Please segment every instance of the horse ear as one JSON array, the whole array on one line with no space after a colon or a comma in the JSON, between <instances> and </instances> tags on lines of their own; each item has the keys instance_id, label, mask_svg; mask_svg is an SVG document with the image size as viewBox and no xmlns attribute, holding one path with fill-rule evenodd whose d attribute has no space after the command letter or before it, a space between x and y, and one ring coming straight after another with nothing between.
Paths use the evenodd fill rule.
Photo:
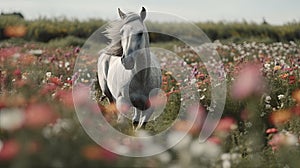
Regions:
<instances>
[{"instance_id":1,"label":"horse ear","mask_svg":"<svg viewBox=\"0 0 300 168\"><path fill-rule=\"evenodd\" d=\"M142 20L143 22L146 16L146 10L143 6L142 9L140 13L140 16Z\"/></svg>"},{"instance_id":2,"label":"horse ear","mask_svg":"<svg viewBox=\"0 0 300 168\"><path fill-rule=\"evenodd\" d=\"M119 7L118 9L118 12L121 19L124 19L126 16L126 14L121 11Z\"/></svg>"}]
</instances>

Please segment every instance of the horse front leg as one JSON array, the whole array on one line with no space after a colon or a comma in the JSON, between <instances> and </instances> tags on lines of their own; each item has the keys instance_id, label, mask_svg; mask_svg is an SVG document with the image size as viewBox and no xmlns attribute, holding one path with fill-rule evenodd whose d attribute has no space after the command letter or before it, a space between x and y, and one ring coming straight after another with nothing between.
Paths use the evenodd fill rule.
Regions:
<instances>
[{"instance_id":1,"label":"horse front leg","mask_svg":"<svg viewBox=\"0 0 300 168\"><path fill-rule=\"evenodd\" d=\"M136 108L134 108L134 114L132 120L133 130L136 130L137 126L138 128L140 117L141 111Z\"/></svg>"},{"instance_id":2,"label":"horse front leg","mask_svg":"<svg viewBox=\"0 0 300 168\"><path fill-rule=\"evenodd\" d=\"M127 100L122 96L121 96L117 98L116 103L116 107L119 113L118 112L118 117L117 121L118 123L122 123L123 122L125 117L124 116L129 110L131 106L128 100Z\"/></svg>"},{"instance_id":3,"label":"horse front leg","mask_svg":"<svg viewBox=\"0 0 300 168\"><path fill-rule=\"evenodd\" d=\"M151 107L149 108L148 109L144 111L140 111L138 114L138 111L136 116L138 116L134 118L133 121L134 130L137 130L141 128L145 128L145 127L147 123L154 111L154 108Z\"/></svg>"}]
</instances>

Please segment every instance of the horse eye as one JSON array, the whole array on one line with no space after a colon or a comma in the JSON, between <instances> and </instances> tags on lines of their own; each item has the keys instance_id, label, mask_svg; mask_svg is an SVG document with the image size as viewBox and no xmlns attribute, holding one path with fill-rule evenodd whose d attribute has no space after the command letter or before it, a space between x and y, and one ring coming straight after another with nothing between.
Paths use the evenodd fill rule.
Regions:
<instances>
[{"instance_id":1,"label":"horse eye","mask_svg":"<svg viewBox=\"0 0 300 168\"><path fill-rule=\"evenodd\" d=\"M139 38L140 37L143 35L143 32L140 32L136 34Z\"/></svg>"}]
</instances>

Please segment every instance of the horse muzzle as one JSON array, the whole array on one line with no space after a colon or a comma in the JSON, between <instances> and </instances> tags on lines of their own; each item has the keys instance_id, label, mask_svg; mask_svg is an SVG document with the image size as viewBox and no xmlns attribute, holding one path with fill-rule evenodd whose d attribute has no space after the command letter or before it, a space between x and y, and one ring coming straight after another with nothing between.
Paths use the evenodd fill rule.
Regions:
<instances>
[{"instance_id":1,"label":"horse muzzle","mask_svg":"<svg viewBox=\"0 0 300 168\"><path fill-rule=\"evenodd\" d=\"M122 56L121 58L121 62L125 69L128 70L132 70L134 67L134 59L131 57L126 57Z\"/></svg>"}]
</instances>

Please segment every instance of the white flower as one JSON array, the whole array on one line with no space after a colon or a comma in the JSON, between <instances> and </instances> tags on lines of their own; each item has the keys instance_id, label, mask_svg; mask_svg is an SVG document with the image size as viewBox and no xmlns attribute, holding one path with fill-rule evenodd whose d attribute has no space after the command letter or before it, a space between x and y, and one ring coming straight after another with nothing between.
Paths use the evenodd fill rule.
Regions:
<instances>
[{"instance_id":1,"label":"white flower","mask_svg":"<svg viewBox=\"0 0 300 168\"><path fill-rule=\"evenodd\" d=\"M58 119L54 125L53 126L52 130L54 134L57 134L61 132L61 130L70 130L72 127L72 121L69 119Z\"/></svg>"},{"instance_id":2,"label":"white flower","mask_svg":"<svg viewBox=\"0 0 300 168\"><path fill-rule=\"evenodd\" d=\"M232 160L236 160L242 157L241 156L241 155L237 153L233 153L232 152L231 157Z\"/></svg>"},{"instance_id":3,"label":"white flower","mask_svg":"<svg viewBox=\"0 0 300 168\"><path fill-rule=\"evenodd\" d=\"M220 146L214 143L208 141L203 143L201 143L197 140L194 140L191 144L190 149L190 153L195 157L204 157L209 159L213 159L217 158L220 154L221 153L221 149Z\"/></svg>"},{"instance_id":4,"label":"white flower","mask_svg":"<svg viewBox=\"0 0 300 168\"><path fill-rule=\"evenodd\" d=\"M6 130L13 130L17 128L21 127L25 119L25 118L24 114L22 110L17 108L12 108L14 109L2 109L0 112L0 128Z\"/></svg>"},{"instance_id":5,"label":"white flower","mask_svg":"<svg viewBox=\"0 0 300 168\"><path fill-rule=\"evenodd\" d=\"M128 146L124 145L120 145L116 147L117 152L119 153L126 154L130 152L130 148L129 150Z\"/></svg>"},{"instance_id":6,"label":"white flower","mask_svg":"<svg viewBox=\"0 0 300 168\"><path fill-rule=\"evenodd\" d=\"M3 147L3 143L0 139L0 151L1 151Z\"/></svg>"},{"instance_id":7,"label":"white flower","mask_svg":"<svg viewBox=\"0 0 300 168\"><path fill-rule=\"evenodd\" d=\"M171 156L169 152L164 152L162 153L157 155L158 159L163 163L169 163L171 159Z\"/></svg>"},{"instance_id":8,"label":"white flower","mask_svg":"<svg viewBox=\"0 0 300 168\"><path fill-rule=\"evenodd\" d=\"M231 168L231 164L229 160L224 160L222 163L222 168Z\"/></svg>"},{"instance_id":9,"label":"white flower","mask_svg":"<svg viewBox=\"0 0 300 168\"><path fill-rule=\"evenodd\" d=\"M59 68L61 68L63 67L63 61L59 61L59 66L58 64Z\"/></svg>"},{"instance_id":10,"label":"white flower","mask_svg":"<svg viewBox=\"0 0 300 168\"><path fill-rule=\"evenodd\" d=\"M205 95L202 95L200 98L200 100L203 100L205 97Z\"/></svg>"},{"instance_id":11,"label":"white flower","mask_svg":"<svg viewBox=\"0 0 300 168\"><path fill-rule=\"evenodd\" d=\"M192 80L191 78L190 84L194 84L198 81L194 78Z\"/></svg>"},{"instance_id":12,"label":"white flower","mask_svg":"<svg viewBox=\"0 0 300 168\"><path fill-rule=\"evenodd\" d=\"M70 63L69 62L65 62L65 68L69 67L70 65Z\"/></svg>"},{"instance_id":13,"label":"white flower","mask_svg":"<svg viewBox=\"0 0 300 168\"><path fill-rule=\"evenodd\" d=\"M173 146L171 145L177 144L174 147L174 149L179 151L185 148L187 148L191 141L192 137L188 134L184 133L186 132L176 131L171 132L168 136L167 139L167 141L168 145ZM178 143L178 141L180 138L181 140ZM184 138L181 138L182 137Z\"/></svg>"},{"instance_id":14,"label":"white flower","mask_svg":"<svg viewBox=\"0 0 300 168\"><path fill-rule=\"evenodd\" d=\"M52 73L50 72L46 72L46 77L49 78L51 77Z\"/></svg>"},{"instance_id":15,"label":"white flower","mask_svg":"<svg viewBox=\"0 0 300 168\"><path fill-rule=\"evenodd\" d=\"M278 99L281 100L285 98L286 97L282 94L280 94L279 96L278 94Z\"/></svg>"},{"instance_id":16,"label":"white flower","mask_svg":"<svg viewBox=\"0 0 300 168\"><path fill-rule=\"evenodd\" d=\"M296 135L293 134L289 132L286 132L285 136L286 136L285 140L285 144L289 146L296 145L298 143L298 139L297 139Z\"/></svg>"},{"instance_id":17,"label":"white flower","mask_svg":"<svg viewBox=\"0 0 300 168\"><path fill-rule=\"evenodd\" d=\"M221 159L224 160L230 160L230 154L228 153L224 153L221 155Z\"/></svg>"},{"instance_id":18,"label":"white flower","mask_svg":"<svg viewBox=\"0 0 300 168\"><path fill-rule=\"evenodd\" d=\"M265 98L265 102L268 103L270 103L271 97L270 96L266 96Z\"/></svg>"}]
</instances>

